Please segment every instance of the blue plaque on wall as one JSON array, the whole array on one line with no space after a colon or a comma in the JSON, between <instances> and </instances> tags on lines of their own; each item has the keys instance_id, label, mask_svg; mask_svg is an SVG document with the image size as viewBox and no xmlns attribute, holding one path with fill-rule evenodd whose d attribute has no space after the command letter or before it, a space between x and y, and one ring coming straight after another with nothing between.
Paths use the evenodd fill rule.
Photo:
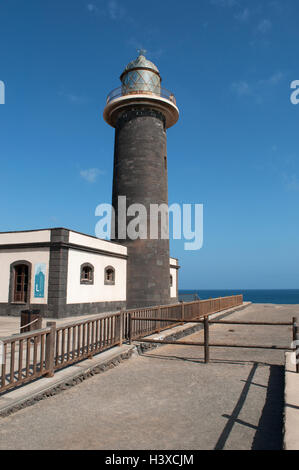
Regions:
<instances>
[{"instance_id":1,"label":"blue plaque on wall","mask_svg":"<svg viewBox=\"0 0 299 470\"><path fill-rule=\"evenodd\" d=\"M34 297L37 298L44 298L45 283L46 269L46 264L42 263L40 263L35 265L35 272Z\"/></svg>"}]
</instances>

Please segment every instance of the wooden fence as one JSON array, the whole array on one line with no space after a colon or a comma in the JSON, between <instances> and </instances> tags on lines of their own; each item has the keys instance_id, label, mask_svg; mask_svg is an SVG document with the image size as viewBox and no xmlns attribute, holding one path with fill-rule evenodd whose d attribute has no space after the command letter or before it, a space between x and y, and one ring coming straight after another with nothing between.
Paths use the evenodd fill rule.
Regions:
<instances>
[{"instance_id":1,"label":"wooden fence","mask_svg":"<svg viewBox=\"0 0 299 470\"><path fill-rule=\"evenodd\" d=\"M123 338L123 312L94 318L72 323L56 328L55 349L54 370L57 370L84 359L90 358L94 355L114 346L122 344Z\"/></svg>"},{"instance_id":2,"label":"wooden fence","mask_svg":"<svg viewBox=\"0 0 299 470\"><path fill-rule=\"evenodd\" d=\"M153 338L135 338L135 341L148 343L170 345L197 346L204 347L204 362L209 364L210 358L210 348L227 348L250 349L281 350L286 351L290 350L295 352L295 356L298 360L299 354L299 334L298 317L293 317L292 322L282 322L240 321L218 320L209 320L209 314L206 314L203 319L197 320L193 320L191 322L203 324L204 328L204 342L199 342L180 340L173 340ZM235 343L231 344L225 343L210 343L209 324L226 325L260 326L292 326L292 337L293 341L290 346L259 344L239 344ZM164 322L168 321L172 324L180 322L179 318L173 320L169 318L164 319L155 317L151 318L148 318L147 321L157 322L158 320ZM141 318L130 315L130 321L131 325L142 322ZM299 373L299 362L296 360L296 373ZM180 323L188 323L188 319L184 321ZM133 339L129 337L129 343L131 343Z\"/></svg>"},{"instance_id":3,"label":"wooden fence","mask_svg":"<svg viewBox=\"0 0 299 470\"><path fill-rule=\"evenodd\" d=\"M168 329L170 325L174 326L172 321L164 321L162 322L158 320L154 323L149 319L155 317L165 319L182 319L182 321L186 320L199 319L204 316L213 314L221 311L230 308L243 304L243 295L239 295L229 297L203 300L164 306L159 306L147 308L124 311L124 337L127 341L129 338L129 315L144 319L144 321L139 321L132 324L131 338L133 339L144 335L149 334L163 330Z\"/></svg>"},{"instance_id":4,"label":"wooden fence","mask_svg":"<svg viewBox=\"0 0 299 470\"><path fill-rule=\"evenodd\" d=\"M6 338L2 338L1 352L2 360L1 382L0 391L2 392L34 380L42 376L50 374L51 366L51 349L50 347L52 328L45 328L38 330Z\"/></svg>"},{"instance_id":5,"label":"wooden fence","mask_svg":"<svg viewBox=\"0 0 299 470\"><path fill-rule=\"evenodd\" d=\"M0 393L27 383L43 376L51 377L58 370L92 356L117 345L122 345L123 342L164 330L179 323L174 323L172 319L179 319L183 322L197 320L203 317L236 306L243 304L243 295L189 302L171 305L129 310L107 315L100 315L81 321L73 322L56 327L56 322L47 322L46 328L4 338L0 338L0 359L2 355ZM131 323L130 317L138 317L140 321ZM152 318L156 318L160 320L153 321ZM169 319L169 321L160 321L164 319Z\"/></svg>"}]
</instances>

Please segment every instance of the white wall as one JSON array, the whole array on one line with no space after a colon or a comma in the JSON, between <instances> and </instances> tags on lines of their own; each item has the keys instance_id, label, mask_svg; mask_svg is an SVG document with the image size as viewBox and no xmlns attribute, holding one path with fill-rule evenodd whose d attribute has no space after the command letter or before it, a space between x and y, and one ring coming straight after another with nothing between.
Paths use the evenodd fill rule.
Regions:
<instances>
[{"instance_id":1,"label":"white wall","mask_svg":"<svg viewBox=\"0 0 299 470\"><path fill-rule=\"evenodd\" d=\"M18 243L22 244L27 243L42 242L46 242L50 241L51 234L50 230L41 230L39 231L17 232L4 233L0 233L0 245L11 244L18 244Z\"/></svg>"},{"instance_id":2,"label":"white wall","mask_svg":"<svg viewBox=\"0 0 299 470\"><path fill-rule=\"evenodd\" d=\"M177 282L178 270L175 268L170 267L170 274L173 278L173 284L171 288L170 289L170 297L172 298L177 297L178 293L177 292ZM175 258L170 258L170 265L174 266L178 266L178 260Z\"/></svg>"},{"instance_id":3,"label":"white wall","mask_svg":"<svg viewBox=\"0 0 299 470\"><path fill-rule=\"evenodd\" d=\"M69 231L69 242L72 243L83 246L87 246L93 248L123 255L127 255L127 247L115 243L100 239L95 238L87 235L83 235L75 232Z\"/></svg>"},{"instance_id":4,"label":"white wall","mask_svg":"<svg viewBox=\"0 0 299 470\"><path fill-rule=\"evenodd\" d=\"M67 291L67 304L112 301L126 301L126 259L121 259L103 255L69 249L69 253ZM94 267L94 285L80 284L80 268L83 263L91 263ZM104 285L104 271L106 266L112 266L115 270L115 285Z\"/></svg>"},{"instance_id":5,"label":"white wall","mask_svg":"<svg viewBox=\"0 0 299 470\"><path fill-rule=\"evenodd\" d=\"M21 249L0 251L0 303L7 303L9 299L10 265L17 261L27 261L32 264L31 275L31 282L30 303L39 304L46 304L48 296L48 281L49 259L49 248L40 248L36 249L30 248L32 249ZM34 298L34 286L35 264L43 263L46 264L45 294L45 298Z\"/></svg>"},{"instance_id":6,"label":"white wall","mask_svg":"<svg viewBox=\"0 0 299 470\"><path fill-rule=\"evenodd\" d=\"M177 297L177 269L175 268L170 268L170 275L171 275L173 279L173 283L171 288L170 289L170 297L172 298Z\"/></svg>"}]
</instances>

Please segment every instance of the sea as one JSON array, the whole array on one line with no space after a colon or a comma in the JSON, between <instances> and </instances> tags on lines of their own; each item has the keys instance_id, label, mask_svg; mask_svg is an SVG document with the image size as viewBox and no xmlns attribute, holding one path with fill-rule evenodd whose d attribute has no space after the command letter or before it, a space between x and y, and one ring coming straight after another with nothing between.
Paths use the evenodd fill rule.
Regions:
<instances>
[{"instance_id":1,"label":"sea","mask_svg":"<svg viewBox=\"0 0 299 470\"><path fill-rule=\"evenodd\" d=\"M255 290L224 290L218 289L220 290L179 290L179 300L184 301L191 301L197 298L204 300L205 299L223 297L242 294L244 298L244 301L249 301L253 303L289 304L299 304L299 289L280 289L270 290L265 289Z\"/></svg>"}]
</instances>

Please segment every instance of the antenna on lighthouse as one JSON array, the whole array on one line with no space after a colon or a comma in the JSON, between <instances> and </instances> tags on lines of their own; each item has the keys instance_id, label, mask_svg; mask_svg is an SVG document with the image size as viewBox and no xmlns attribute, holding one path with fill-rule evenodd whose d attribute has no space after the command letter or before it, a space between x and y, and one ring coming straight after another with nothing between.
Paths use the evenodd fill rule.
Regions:
<instances>
[{"instance_id":1,"label":"antenna on lighthouse","mask_svg":"<svg viewBox=\"0 0 299 470\"><path fill-rule=\"evenodd\" d=\"M140 55L146 56L145 55L147 52L148 51L142 48L141 49L137 49L137 51L140 57Z\"/></svg>"}]
</instances>

